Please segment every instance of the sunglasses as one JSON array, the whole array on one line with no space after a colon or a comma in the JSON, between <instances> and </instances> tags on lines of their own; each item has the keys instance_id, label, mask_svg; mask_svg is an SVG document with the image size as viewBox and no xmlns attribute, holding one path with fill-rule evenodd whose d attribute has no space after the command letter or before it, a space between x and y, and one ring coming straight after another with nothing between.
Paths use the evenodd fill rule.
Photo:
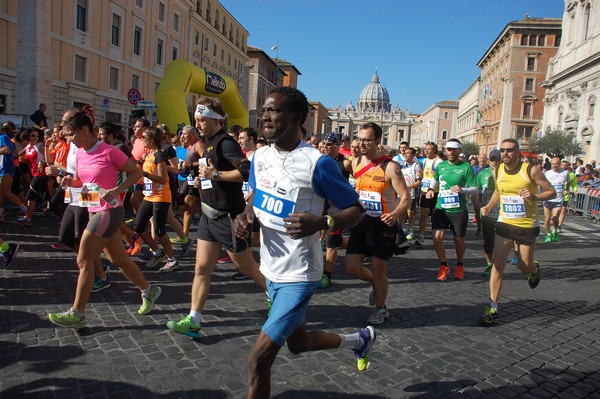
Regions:
<instances>
[{"instance_id":1,"label":"sunglasses","mask_svg":"<svg viewBox=\"0 0 600 399\"><path fill-rule=\"evenodd\" d=\"M516 148L512 147L514 148L501 148L498 150L502 153L506 152L511 153L515 152L516 150Z\"/></svg>"}]
</instances>

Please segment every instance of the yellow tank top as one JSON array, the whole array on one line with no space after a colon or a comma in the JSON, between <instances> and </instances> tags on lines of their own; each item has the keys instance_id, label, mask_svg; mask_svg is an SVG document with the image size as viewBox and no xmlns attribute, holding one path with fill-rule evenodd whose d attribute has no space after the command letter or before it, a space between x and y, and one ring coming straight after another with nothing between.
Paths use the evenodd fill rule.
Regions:
<instances>
[{"instance_id":1,"label":"yellow tank top","mask_svg":"<svg viewBox=\"0 0 600 399\"><path fill-rule=\"evenodd\" d=\"M423 161L423 175L421 185L421 192L426 193L430 187L432 187L435 181L434 177L437 166L443 161L437 157L433 159L425 158ZM435 194L439 192L439 186L436 186L434 190Z\"/></svg>"},{"instance_id":2,"label":"yellow tank top","mask_svg":"<svg viewBox=\"0 0 600 399\"><path fill-rule=\"evenodd\" d=\"M498 221L518 227L531 228L538 226L538 210L537 201L533 201L522 199L518 192L523 188L527 188L532 193L537 194L538 188L536 184L531 180L527 170L530 165L528 163L522 162L517 169L516 173L508 173L505 169L503 164L498 166L497 187L500 198L499 214Z\"/></svg>"}]
</instances>

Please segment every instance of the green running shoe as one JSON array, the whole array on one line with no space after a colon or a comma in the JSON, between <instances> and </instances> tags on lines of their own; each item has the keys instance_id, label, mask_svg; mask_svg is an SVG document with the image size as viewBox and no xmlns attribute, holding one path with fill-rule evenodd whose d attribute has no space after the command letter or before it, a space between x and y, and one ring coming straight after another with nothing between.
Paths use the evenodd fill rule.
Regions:
<instances>
[{"instance_id":1,"label":"green running shoe","mask_svg":"<svg viewBox=\"0 0 600 399\"><path fill-rule=\"evenodd\" d=\"M48 314L49 321L58 326L76 329L77 330L86 327L85 315L77 316L74 312L72 308L67 311L60 313L52 313Z\"/></svg>"},{"instance_id":2,"label":"green running shoe","mask_svg":"<svg viewBox=\"0 0 600 399\"><path fill-rule=\"evenodd\" d=\"M553 242L552 241L552 236L551 234L547 234L544 242L547 243Z\"/></svg>"},{"instance_id":3,"label":"green running shoe","mask_svg":"<svg viewBox=\"0 0 600 399\"><path fill-rule=\"evenodd\" d=\"M319 288L324 288L328 287L331 283L331 279L326 274L322 274L322 276L317 286Z\"/></svg>"},{"instance_id":4,"label":"green running shoe","mask_svg":"<svg viewBox=\"0 0 600 399\"><path fill-rule=\"evenodd\" d=\"M528 278L528 282L530 289L534 289L539 285L540 281L540 265L538 261L533 261L536 266L536 272L534 273L529 273Z\"/></svg>"},{"instance_id":5,"label":"green running shoe","mask_svg":"<svg viewBox=\"0 0 600 399\"><path fill-rule=\"evenodd\" d=\"M182 238L178 237L174 237L176 238L170 238L170 240L172 244L181 245L186 244L189 242L189 238L187 237Z\"/></svg>"},{"instance_id":6,"label":"green running shoe","mask_svg":"<svg viewBox=\"0 0 600 399\"><path fill-rule=\"evenodd\" d=\"M486 268L483 273L484 276L489 277L490 277L493 264L488 264Z\"/></svg>"},{"instance_id":7,"label":"green running shoe","mask_svg":"<svg viewBox=\"0 0 600 399\"><path fill-rule=\"evenodd\" d=\"M201 325L193 322L192 317L188 315L178 322L170 321L167 324L168 329L181 334L189 336L193 338L197 338L200 337L200 333Z\"/></svg>"},{"instance_id":8,"label":"green running shoe","mask_svg":"<svg viewBox=\"0 0 600 399\"><path fill-rule=\"evenodd\" d=\"M499 315L498 311L494 309L491 307L487 307L484 312L484 313L479 319L479 324L482 326L487 327L495 325L500 323Z\"/></svg>"},{"instance_id":9,"label":"green running shoe","mask_svg":"<svg viewBox=\"0 0 600 399\"><path fill-rule=\"evenodd\" d=\"M159 286L153 285L149 295L147 295L142 292L142 304L138 310L138 314L143 315L150 313L154 305L156 300L161 296L162 290Z\"/></svg>"},{"instance_id":10,"label":"green running shoe","mask_svg":"<svg viewBox=\"0 0 600 399\"><path fill-rule=\"evenodd\" d=\"M553 232L552 237L552 241L554 242L558 242L559 240L559 236L557 232Z\"/></svg>"},{"instance_id":11,"label":"green running shoe","mask_svg":"<svg viewBox=\"0 0 600 399\"><path fill-rule=\"evenodd\" d=\"M362 342L361 346L357 349L353 350L354 353L357 358L357 367L359 371L365 371L369 367L370 363L370 352L373 345L376 339L376 332L375 328L371 326L366 327L358 331L358 333Z\"/></svg>"}]
</instances>

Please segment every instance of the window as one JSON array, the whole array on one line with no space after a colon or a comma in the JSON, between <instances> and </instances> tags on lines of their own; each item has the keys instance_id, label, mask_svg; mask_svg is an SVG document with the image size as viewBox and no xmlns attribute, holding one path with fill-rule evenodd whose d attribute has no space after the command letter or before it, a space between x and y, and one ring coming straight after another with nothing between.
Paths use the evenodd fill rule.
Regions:
<instances>
[{"instance_id":1,"label":"window","mask_svg":"<svg viewBox=\"0 0 600 399\"><path fill-rule=\"evenodd\" d=\"M522 46L526 46L528 43L528 35L523 35L525 34L521 35L521 39L520 43Z\"/></svg>"},{"instance_id":2,"label":"window","mask_svg":"<svg viewBox=\"0 0 600 399\"><path fill-rule=\"evenodd\" d=\"M537 41L537 37L534 35L530 35L529 38L529 46L535 46Z\"/></svg>"},{"instance_id":3,"label":"window","mask_svg":"<svg viewBox=\"0 0 600 399\"><path fill-rule=\"evenodd\" d=\"M206 51L208 51L209 47L209 38L207 37L205 37L205 42L204 40L205 44L204 49Z\"/></svg>"},{"instance_id":4,"label":"window","mask_svg":"<svg viewBox=\"0 0 600 399\"><path fill-rule=\"evenodd\" d=\"M114 91L118 91L119 89L119 71L117 68L113 67L109 67L109 89Z\"/></svg>"},{"instance_id":5,"label":"window","mask_svg":"<svg viewBox=\"0 0 600 399\"><path fill-rule=\"evenodd\" d=\"M142 41L142 30L139 26L135 26L134 31L133 50L133 54L137 55L141 55Z\"/></svg>"},{"instance_id":6,"label":"window","mask_svg":"<svg viewBox=\"0 0 600 399\"><path fill-rule=\"evenodd\" d=\"M525 91L534 91L534 79L532 78L526 78L525 81Z\"/></svg>"},{"instance_id":7,"label":"window","mask_svg":"<svg viewBox=\"0 0 600 399\"><path fill-rule=\"evenodd\" d=\"M589 98L588 103L588 118L593 118L594 116L595 107L596 97L595 95L591 95Z\"/></svg>"},{"instance_id":8,"label":"window","mask_svg":"<svg viewBox=\"0 0 600 399\"><path fill-rule=\"evenodd\" d=\"M176 60L178 57L178 49L177 47L173 47L172 50L172 60Z\"/></svg>"},{"instance_id":9,"label":"window","mask_svg":"<svg viewBox=\"0 0 600 399\"><path fill-rule=\"evenodd\" d=\"M225 53L223 48L221 51L221 62L224 62L225 57Z\"/></svg>"},{"instance_id":10,"label":"window","mask_svg":"<svg viewBox=\"0 0 600 399\"><path fill-rule=\"evenodd\" d=\"M444 119L448 119L449 117L449 113L450 112L446 111L444 113Z\"/></svg>"},{"instance_id":11,"label":"window","mask_svg":"<svg viewBox=\"0 0 600 399\"><path fill-rule=\"evenodd\" d=\"M173 16L173 29L175 32L179 32L180 17L179 14L175 13Z\"/></svg>"},{"instance_id":12,"label":"window","mask_svg":"<svg viewBox=\"0 0 600 399\"><path fill-rule=\"evenodd\" d=\"M84 56L75 55L74 81L75 80L81 82L86 82L87 80L87 60Z\"/></svg>"},{"instance_id":13,"label":"window","mask_svg":"<svg viewBox=\"0 0 600 399\"><path fill-rule=\"evenodd\" d=\"M545 35L539 35L537 38L537 45L544 48L546 40L545 39Z\"/></svg>"},{"instance_id":14,"label":"window","mask_svg":"<svg viewBox=\"0 0 600 399\"><path fill-rule=\"evenodd\" d=\"M201 15L201 2L202 1L198 0L196 2L196 13L199 15Z\"/></svg>"},{"instance_id":15,"label":"window","mask_svg":"<svg viewBox=\"0 0 600 399\"><path fill-rule=\"evenodd\" d=\"M158 20L163 23L165 22L165 18L166 8L165 4L161 2L159 2L158 7Z\"/></svg>"},{"instance_id":16,"label":"window","mask_svg":"<svg viewBox=\"0 0 600 399\"><path fill-rule=\"evenodd\" d=\"M158 65L162 65L163 63L163 51L164 43L162 39L157 39L156 56L156 64Z\"/></svg>"},{"instance_id":17,"label":"window","mask_svg":"<svg viewBox=\"0 0 600 399\"><path fill-rule=\"evenodd\" d=\"M527 59L527 63L526 70L529 71L535 71L536 61L536 57L534 56L529 56Z\"/></svg>"},{"instance_id":18,"label":"window","mask_svg":"<svg viewBox=\"0 0 600 399\"><path fill-rule=\"evenodd\" d=\"M442 140L447 140L448 132L445 130L443 130L442 133Z\"/></svg>"},{"instance_id":19,"label":"window","mask_svg":"<svg viewBox=\"0 0 600 399\"><path fill-rule=\"evenodd\" d=\"M76 29L83 32L87 32L87 0L76 0Z\"/></svg>"},{"instance_id":20,"label":"window","mask_svg":"<svg viewBox=\"0 0 600 399\"><path fill-rule=\"evenodd\" d=\"M400 139L401 140L405 139L404 138L404 134L405 130L403 129L399 129Z\"/></svg>"},{"instance_id":21,"label":"window","mask_svg":"<svg viewBox=\"0 0 600 399\"><path fill-rule=\"evenodd\" d=\"M135 2L136 6L143 9L144 7L144 0L135 0Z\"/></svg>"},{"instance_id":22,"label":"window","mask_svg":"<svg viewBox=\"0 0 600 399\"><path fill-rule=\"evenodd\" d=\"M140 76L135 74L132 74L131 84L131 88L134 88L140 90Z\"/></svg>"},{"instance_id":23,"label":"window","mask_svg":"<svg viewBox=\"0 0 600 399\"><path fill-rule=\"evenodd\" d=\"M214 44L213 47L213 56L216 57L217 57L217 44Z\"/></svg>"},{"instance_id":24,"label":"window","mask_svg":"<svg viewBox=\"0 0 600 399\"><path fill-rule=\"evenodd\" d=\"M121 18L118 14L113 14L112 18L111 39L111 44L118 47L120 46L120 36Z\"/></svg>"},{"instance_id":25,"label":"window","mask_svg":"<svg viewBox=\"0 0 600 399\"><path fill-rule=\"evenodd\" d=\"M200 35L199 31L195 31L195 44L197 47L200 43Z\"/></svg>"},{"instance_id":26,"label":"window","mask_svg":"<svg viewBox=\"0 0 600 399\"><path fill-rule=\"evenodd\" d=\"M226 19L227 18L223 17L222 29L222 33L225 37L226 33Z\"/></svg>"},{"instance_id":27,"label":"window","mask_svg":"<svg viewBox=\"0 0 600 399\"><path fill-rule=\"evenodd\" d=\"M228 66L231 66L231 54L228 54Z\"/></svg>"},{"instance_id":28,"label":"window","mask_svg":"<svg viewBox=\"0 0 600 399\"><path fill-rule=\"evenodd\" d=\"M207 2L205 18L208 23L212 22L211 21L210 16L210 2Z\"/></svg>"},{"instance_id":29,"label":"window","mask_svg":"<svg viewBox=\"0 0 600 399\"><path fill-rule=\"evenodd\" d=\"M533 127L529 126L517 126L517 139L527 138L531 138L532 136Z\"/></svg>"},{"instance_id":30,"label":"window","mask_svg":"<svg viewBox=\"0 0 600 399\"><path fill-rule=\"evenodd\" d=\"M583 38L585 41L588 37L590 32L589 33L590 21L590 10L591 6L589 2L585 7L584 9L583 16L583 23L584 27L583 32Z\"/></svg>"},{"instance_id":31,"label":"window","mask_svg":"<svg viewBox=\"0 0 600 399\"><path fill-rule=\"evenodd\" d=\"M217 29L218 31L219 17L219 11L217 8L215 11L215 16L214 25L215 29Z\"/></svg>"},{"instance_id":32,"label":"window","mask_svg":"<svg viewBox=\"0 0 600 399\"><path fill-rule=\"evenodd\" d=\"M554 45L555 47L559 47L560 45L561 39L561 35L556 35L555 38Z\"/></svg>"},{"instance_id":33,"label":"window","mask_svg":"<svg viewBox=\"0 0 600 399\"><path fill-rule=\"evenodd\" d=\"M526 119L531 118L532 107L532 103L527 103L527 102L523 104L523 118Z\"/></svg>"}]
</instances>

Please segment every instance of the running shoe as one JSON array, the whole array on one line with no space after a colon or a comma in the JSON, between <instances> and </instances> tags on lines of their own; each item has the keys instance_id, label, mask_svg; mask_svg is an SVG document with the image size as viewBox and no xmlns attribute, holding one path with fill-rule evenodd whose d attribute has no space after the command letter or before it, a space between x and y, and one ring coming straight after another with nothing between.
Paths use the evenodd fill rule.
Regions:
<instances>
[{"instance_id":1,"label":"running shoe","mask_svg":"<svg viewBox=\"0 0 600 399\"><path fill-rule=\"evenodd\" d=\"M371 326L366 327L358 331L359 336L362 344L358 349L353 349L353 353L357 358L357 367L359 371L365 371L369 367L370 363L370 352L373 345L376 339L376 332L375 328Z\"/></svg>"},{"instance_id":2,"label":"running shoe","mask_svg":"<svg viewBox=\"0 0 600 399\"><path fill-rule=\"evenodd\" d=\"M330 276L329 278L326 274L322 274L322 276L317 286L319 288L324 288L328 287L331 283Z\"/></svg>"},{"instance_id":3,"label":"running shoe","mask_svg":"<svg viewBox=\"0 0 600 399\"><path fill-rule=\"evenodd\" d=\"M48 314L49 321L58 326L72 328L78 330L86 326L85 315L77 316L74 311L71 307L68 311L60 313L52 313Z\"/></svg>"},{"instance_id":4,"label":"running shoe","mask_svg":"<svg viewBox=\"0 0 600 399\"><path fill-rule=\"evenodd\" d=\"M181 334L189 336L193 338L197 338L200 337L200 333L201 325L193 322L192 317L188 315L178 322L170 321L167 324L168 329Z\"/></svg>"},{"instance_id":5,"label":"running shoe","mask_svg":"<svg viewBox=\"0 0 600 399\"><path fill-rule=\"evenodd\" d=\"M551 234L547 234L545 239L545 243L549 243L552 242L552 236Z\"/></svg>"},{"instance_id":6,"label":"running shoe","mask_svg":"<svg viewBox=\"0 0 600 399\"><path fill-rule=\"evenodd\" d=\"M166 256L164 252L165 251L159 250L158 254L154 253L151 259L145 264L146 268L152 269L156 267Z\"/></svg>"},{"instance_id":7,"label":"running shoe","mask_svg":"<svg viewBox=\"0 0 600 399\"><path fill-rule=\"evenodd\" d=\"M175 259L171 260L167 259L167 261L164 266L159 269L159 272L165 273L172 272L180 268L180 266L179 262Z\"/></svg>"},{"instance_id":8,"label":"running shoe","mask_svg":"<svg viewBox=\"0 0 600 399\"><path fill-rule=\"evenodd\" d=\"M186 243L182 244L181 252L180 257L183 258L189 251L191 247L193 242L192 240L188 238Z\"/></svg>"},{"instance_id":9,"label":"running shoe","mask_svg":"<svg viewBox=\"0 0 600 399\"><path fill-rule=\"evenodd\" d=\"M19 251L20 247L20 245L12 243L8 243L9 247L7 251L6 252L2 252L1 255L4 259L4 261L2 267L3 269L7 269L11 267Z\"/></svg>"},{"instance_id":10,"label":"running shoe","mask_svg":"<svg viewBox=\"0 0 600 399\"><path fill-rule=\"evenodd\" d=\"M133 246L131 249L130 256L134 256L138 255L141 251L142 249L143 241L141 237L139 237L133 241Z\"/></svg>"},{"instance_id":11,"label":"running shoe","mask_svg":"<svg viewBox=\"0 0 600 399\"><path fill-rule=\"evenodd\" d=\"M26 217L20 217L16 219L16 222L21 225L26 226L31 226L31 219L29 219Z\"/></svg>"},{"instance_id":12,"label":"running shoe","mask_svg":"<svg viewBox=\"0 0 600 399\"><path fill-rule=\"evenodd\" d=\"M409 228L406 232L406 239L409 241L414 240L412 239L416 237L413 230Z\"/></svg>"},{"instance_id":13,"label":"running shoe","mask_svg":"<svg viewBox=\"0 0 600 399\"><path fill-rule=\"evenodd\" d=\"M561 226L558 226L556 229L556 233L562 233L562 229Z\"/></svg>"},{"instance_id":14,"label":"running shoe","mask_svg":"<svg viewBox=\"0 0 600 399\"><path fill-rule=\"evenodd\" d=\"M538 261L533 261L536 266L536 272L534 273L529 273L528 278L528 282L530 289L534 289L539 285L540 281L540 265Z\"/></svg>"},{"instance_id":15,"label":"running shoe","mask_svg":"<svg viewBox=\"0 0 600 399\"><path fill-rule=\"evenodd\" d=\"M133 224L135 221L135 217L132 217L125 220L126 225L127 224Z\"/></svg>"},{"instance_id":16,"label":"running shoe","mask_svg":"<svg viewBox=\"0 0 600 399\"><path fill-rule=\"evenodd\" d=\"M151 260L153 256L152 252L148 252L146 253L140 254L137 256L139 260L140 260L143 262L147 262Z\"/></svg>"},{"instance_id":17,"label":"running shoe","mask_svg":"<svg viewBox=\"0 0 600 399\"><path fill-rule=\"evenodd\" d=\"M223 256L225 257L220 258L217 260L217 264L231 263L232 262L231 258L227 255Z\"/></svg>"},{"instance_id":18,"label":"running shoe","mask_svg":"<svg viewBox=\"0 0 600 399\"><path fill-rule=\"evenodd\" d=\"M500 323L499 315L498 311L494 309L491 307L487 307L485 310L483 315L479 317L479 324L482 326L486 327L495 325Z\"/></svg>"},{"instance_id":19,"label":"running shoe","mask_svg":"<svg viewBox=\"0 0 600 399\"><path fill-rule=\"evenodd\" d=\"M61 251L69 252L73 250L72 249L63 243L58 242L56 243L51 244L51 247L56 250Z\"/></svg>"},{"instance_id":20,"label":"running shoe","mask_svg":"<svg viewBox=\"0 0 600 399\"><path fill-rule=\"evenodd\" d=\"M439 281L445 281L450 270L449 266L445 266L441 265L438 272L437 279Z\"/></svg>"},{"instance_id":21,"label":"running shoe","mask_svg":"<svg viewBox=\"0 0 600 399\"><path fill-rule=\"evenodd\" d=\"M515 253L513 256L512 260L509 262L513 265L518 266L519 264L519 259L517 254Z\"/></svg>"},{"instance_id":22,"label":"running shoe","mask_svg":"<svg viewBox=\"0 0 600 399\"><path fill-rule=\"evenodd\" d=\"M414 244L418 246L423 246L424 244L424 237L422 235L416 234L415 236L415 240Z\"/></svg>"},{"instance_id":23,"label":"running shoe","mask_svg":"<svg viewBox=\"0 0 600 399\"><path fill-rule=\"evenodd\" d=\"M383 324L385 320L389 317L389 312L386 307L382 308L376 307L374 311L368 319L367 321L369 324L376 325Z\"/></svg>"},{"instance_id":24,"label":"running shoe","mask_svg":"<svg viewBox=\"0 0 600 399\"><path fill-rule=\"evenodd\" d=\"M173 244L180 245L187 244L189 241L190 240L186 237L182 238L180 237L176 237L174 238L170 238L171 243Z\"/></svg>"},{"instance_id":25,"label":"running shoe","mask_svg":"<svg viewBox=\"0 0 600 399\"><path fill-rule=\"evenodd\" d=\"M454 278L457 280L463 280L464 276L464 266L462 265L457 265L454 272Z\"/></svg>"},{"instance_id":26,"label":"running shoe","mask_svg":"<svg viewBox=\"0 0 600 399\"><path fill-rule=\"evenodd\" d=\"M489 277L490 277L493 264L488 264L485 269L483 273L484 276Z\"/></svg>"},{"instance_id":27,"label":"running shoe","mask_svg":"<svg viewBox=\"0 0 600 399\"><path fill-rule=\"evenodd\" d=\"M147 295L142 292L141 297L142 295L142 304L138 310L138 314L143 315L147 314L151 311L154 306L156 300L161 296L162 290L159 286L153 284L149 295Z\"/></svg>"},{"instance_id":28,"label":"running shoe","mask_svg":"<svg viewBox=\"0 0 600 399\"><path fill-rule=\"evenodd\" d=\"M249 278L249 277L239 272L236 273L232 275L232 277L233 280L244 280Z\"/></svg>"},{"instance_id":29,"label":"running shoe","mask_svg":"<svg viewBox=\"0 0 600 399\"><path fill-rule=\"evenodd\" d=\"M553 232L552 236L552 240L553 242L557 242L559 241L559 237L558 232L554 231L556 232Z\"/></svg>"},{"instance_id":30,"label":"running shoe","mask_svg":"<svg viewBox=\"0 0 600 399\"><path fill-rule=\"evenodd\" d=\"M95 275L95 278L94 285L92 289L92 293L101 291L110 287L110 280L108 274L104 280Z\"/></svg>"},{"instance_id":31,"label":"running shoe","mask_svg":"<svg viewBox=\"0 0 600 399\"><path fill-rule=\"evenodd\" d=\"M375 294L375 290L374 286L373 286L371 291L370 291L368 300L370 305L373 306L375 306L376 302Z\"/></svg>"}]
</instances>

